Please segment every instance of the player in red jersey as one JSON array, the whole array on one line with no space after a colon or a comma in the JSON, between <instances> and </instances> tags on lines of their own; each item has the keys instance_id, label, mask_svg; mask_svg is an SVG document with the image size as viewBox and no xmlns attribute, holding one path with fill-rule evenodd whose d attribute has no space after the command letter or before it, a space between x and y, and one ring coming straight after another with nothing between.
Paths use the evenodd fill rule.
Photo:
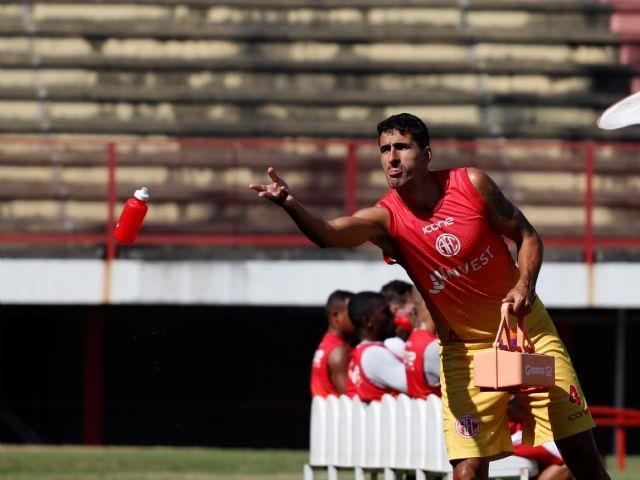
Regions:
<instances>
[{"instance_id":1,"label":"player in red jersey","mask_svg":"<svg viewBox=\"0 0 640 480\"><path fill-rule=\"evenodd\" d=\"M406 393L406 378L403 364L391 351L384 347L383 341L394 334L395 326L392 313L385 299L381 294L373 292L361 292L354 295L349 302L349 316L356 329L356 334L360 342L353 351L349 365L347 395L352 396L357 396L363 401L367 402L381 399L384 394Z\"/></svg>"},{"instance_id":2,"label":"player in red jersey","mask_svg":"<svg viewBox=\"0 0 640 480\"><path fill-rule=\"evenodd\" d=\"M407 395L413 398L425 398L430 394L441 395L439 374L440 370L439 345L436 335L428 329L427 324L424 319L419 316L418 308L414 296L414 285L400 280L395 280L383 286L381 292L387 300L394 314L405 315L412 327L404 345L403 362L405 366L407 381Z\"/></svg>"},{"instance_id":3,"label":"player in red jersey","mask_svg":"<svg viewBox=\"0 0 640 480\"><path fill-rule=\"evenodd\" d=\"M336 289L328 298L326 306L326 313L328 321L328 329L315 352L312 363L310 388L312 396L318 396L325 397L329 395L339 395L346 392L347 374L350 357L351 349L347 342L347 338L354 333L355 329L348 316L348 306L352 293Z\"/></svg>"},{"instance_id":4,"label":"player in red jersey","mask_svg":"<svg viewBox=\"0 0 640 480\"><path fill-rule=\"evenodd\" d=\"M534 291L542 259L542 243L540 237L519 209L514 206L485 172L472 167L432 171L427 168L432 157L427 127L418 117L399 113L378 124L380 159L390 190L375 206L361 210L352 215L328 221L307 209L293 196L289 187L272 167L267 170L272 183L249 185L263 198L279 204L308 238L321 247L354 247L370 241L379 246L386 257L394 258L404 268L420 292L434 320L442 346L441 375L445 436L455 479L487 479L489 461L509 454L513 450L505 412L509 394L503 392L483 392L473 385L473 355L490 347L497 329L500 307L503 302L511 303L514 315L525 316L536 352L555 356L556 384L549 392L521 395L519 399L526 406L524 443L540 444L554 439L575 479L601 480L609 478L598 455L592 430L595 425L568 355L544 306ZM502 236L512 239L517 247L517 265L513 262Z\"/></svg>"}]
</instances>

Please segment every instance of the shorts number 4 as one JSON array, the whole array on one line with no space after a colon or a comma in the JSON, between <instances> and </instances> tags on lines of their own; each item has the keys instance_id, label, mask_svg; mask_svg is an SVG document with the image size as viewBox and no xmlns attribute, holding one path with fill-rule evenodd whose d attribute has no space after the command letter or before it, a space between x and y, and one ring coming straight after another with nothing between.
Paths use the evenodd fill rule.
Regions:
<instances>
[{"instance_id":1,"label":"shorts number 4","mask_svg":"<svg viewBox=\"0 0 640 480\"><path fill-rule=\"evenodd\" d=\"M582 400L577 389L574 385L570 385L569 388L569 401L573 403L579 405L582 403Z\"/></svg>"}]
</instances>

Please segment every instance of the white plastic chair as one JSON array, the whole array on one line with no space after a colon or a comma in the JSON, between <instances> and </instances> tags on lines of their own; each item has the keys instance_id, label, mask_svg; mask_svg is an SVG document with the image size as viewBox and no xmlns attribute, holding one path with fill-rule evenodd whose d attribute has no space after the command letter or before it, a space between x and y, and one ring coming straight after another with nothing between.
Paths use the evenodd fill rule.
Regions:
<instances>
[{"instance_id":1,"label":"white plastic chair","mask_svg":"<svg viewBox=\"0 0 640 480\"><path fill-rule=\"evenodd\" d=\"M354 468L354 476L355 480L364 480L364 473L363 468L366 464L365 460L366 444L366 410L367 406L356 395L351 401L352 415L351 413L352 423L352 440L353 442L352 457Z\"/></svg>"},{"instance_id":2,"label":"white plastic chair","mask_svg":"<svg viewBox=\"0 0 640 480\"><path fill-rule=\"evenodd\" d=\"M381 424L380 420L381 414L381 407L380 402L374 401L367 405L365 419L365 461L363 467L366 468L380 468L382 465L381 461L380 448Z\"/></svg>"},{"instance_id":3,"label":"white plastic chair","mask_svg":"<svg viewBox=\"0 0 640 480\"><path fill-rule=\"evenodd\" d=\"M394 397L388 394L384 394L381 400L380 433L380 465L384 470L384 480L394 480L393 464L395 464L396 450L396 420L395 416L396 410L396 401Z\"/></svg>"},{"instance_id":4,"label":"white plastic chair","mask_svg":"<svg viewBox=\"0 0 640 480\"><path fill-rule=\"evenodd\" d=\"M354 432L353 427L353 421L352 400L345 395L341 395L338 400L339 404L339 422L338 426L339 430L337 446L338 452L336 465L340 467L354 467L353 454L353 445L354 447L353 436Z\"/></svg>"},{"instance_id":5,"label":"white plastic chair","mask_svg":"<svg viewBox=\"0 0 640 480\"><path fill-rule=\"evenodd\" d=\"M381 407L380 426L380 465L386 467L391 467L395 464L396 448L396 420L395 416L396 412L396 401L394 397L386 393L382 398L380 403Z\"/></svg>"},{"instance_id":6,"label":"white plastic chair","mask_svg":"<svg viewBox=\"0 0 640 480\"><path fill-rule=\"evenodd\" d=\"M514 456L510 456L502 459L490 462L489 467L489 478L510 478L514 477L523 480L528 480L529 478L538 474L538 467L537 462L532 461L525 458Z\"/></svg>"},{"instance_id":7,"label":"white plastic chair","mask_svg":"<svg viewBox=\"0 0 640 480\"><path fill-rule=\"evenodd\" d=\"M420 399L411 399L411 420L412 426L410 450L410 463L413 467L420 468L427 464L426 456L427 434L427 415L426 400Z\"/></svg>"},{"instance_id":8,"label":"white plastic chair","mask_svg":"<svg viewBox=\"0 0 640 480\"><path fill-rule=\"evenodd\" d=\"M326 447L326 428L327 424L326 417L326 400L318 395L312 398L311 414L310 437L310 458L309 463L313 466L317 465L319 466L327 464Z\"/></svg>"},{"instance_id":9,"label":"white plastic chair","mask_svg":"<svg viewBox=\"0 0 640 480\"><path fill-rule=\"evenodd\" d=\"M326 465L335 466L338 464L339 447L339 438L342 427L340 420L340 409L338 397L331 395L326 398Z\"/></svg>"},{"instance_id":10,"label":"white plastic chair","mask_svg":"<svg viewBox=\"0 0 640 480\"><path fill-rule=\"evenodd\" d=\"M448 473L452 471L447 454L443 428L442 401L437 395L428 395L426 402L426 436L425 449L426 455L425 462L421 467L425 470L432 472Z\"/></svg>"},{"instance_id":11,"label":"white plastic chair","mask_svg":"<svg viewBox=\"0 0 640 480\"><path fill-rule=\"evenodd\" d=\"M414 426L412 422L412 403L410 398L405 395L400 395L396 398L395 405L396 409L395 414L396 428L396 432L395 436L396 440L395 460L392 466L401 469L407 469L411 468L411 451L410 451Z\"/></svg>"},{"instance_id":12,"label":"white plastic chair","mask_svg":"<svg viewBox=\"0 0 640 480\"><path fill-rule=\"evenodd\" d=\"M364 466L366 462L365 458L366 444L366 406L356 395L351 401L352 414L351 415L352 419L353 443L352 458L354 466Z\"/></svg>"}]
</instances>

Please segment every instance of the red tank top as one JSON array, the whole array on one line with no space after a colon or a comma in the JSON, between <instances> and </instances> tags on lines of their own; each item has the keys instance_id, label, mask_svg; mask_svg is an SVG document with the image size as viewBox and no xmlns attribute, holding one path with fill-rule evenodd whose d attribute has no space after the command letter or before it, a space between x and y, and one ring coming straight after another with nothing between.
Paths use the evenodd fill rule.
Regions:
<instances>
[{"instance_id":1,"label":"red tank top","mask_svg":"<svg viewBox=\"0 0 640 480\"><path fill-rule=\"evenodd\" d=\"M346 345L346 342L336 335L330 332L326 332L317 349L315 352L312 363L310 388L312 396L317 396L326 397L329 395L340 395L333 383L331 379L328 362L329 357L335 348L339 346Z\"/></svg>"},{"instance_id":2,"label":"red tank top","mask_svg":"<svg viewBox=\"0 0 640 480\"><path fill-rule=\"evenodd\" d=\"M377 342L363 341L353 350L349 365L346 392L348 396L352 397L357 395L362 401L367 402L375 400L380 400L385 393L394 394L397 393L392 389L375 385L366 375L362 367L361 362L362 356L366 349L372 346L384 346L382 342Z\"/></svg>"},{"instance_id":3,"label":"red tank top","mask_svg":"<svg viewBox=\"0 0 640 480\"><path fill-rule=\"evenodd\" d=\"M423 212L411 210L403 201L395 189L391 189L378 203L390 212L390 235L397 257L397 262L404 267L423 297L436 324L438 336L442 342L455 341L492 341L497 330L501 300L517 281L519 272L501 235L491 228L486 204L472 184L464 168L431 172L442 193L442 198L432 211Z\"/></svg>"},{"instance_id":4,"label":"red tank top","mask_svg":"<svg viewBox=\"0 0 640 480\"><path fill-rule=\"evenodd\" d=\"M414 329L409 336L405 345L405 351L403 360L405 367L407 379L407 392L409 397L416 398L426 398L427 395L434 394L441 396L440 386L434 386L429 384L425 378L424 365L424 352L427 346L438 339L435 335L427 331Z\"/></svg>"}]
</instances>

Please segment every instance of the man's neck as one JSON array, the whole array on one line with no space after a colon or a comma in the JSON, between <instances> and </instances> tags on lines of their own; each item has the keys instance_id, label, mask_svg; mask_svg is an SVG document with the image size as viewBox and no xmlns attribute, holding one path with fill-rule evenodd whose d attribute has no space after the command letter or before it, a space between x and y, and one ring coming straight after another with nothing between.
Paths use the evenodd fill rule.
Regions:
<instances>
[{"instance_id":1,"label":"man's neck","mask_svg":"<svg viewBox=\"0 0 640 480\"><path fill-rule=\"evenodd\" d=\"M442 193L431 171L427 171L424 176L416 179L416 181L397 189L396 190L402 199L404 203L414 210L423 211L432 211L441 199Z\"/></svg>"},{"instance_id":2,"label":"man's neck","mask_svg":"<svg viewBox=\"0 0 640 480\"><path fill-rule=\"evenodd\" d=\"M372 342L378 342L383 340L379 338L374 334L371 334L367 333L365 334L361 334L360 339L361 342L365 341Z\"/></svg>"},{"instance_id":3,"label":"man's neck","mask_svg":"<svg viewBox=\"0 0 640 480\"><path fill-rule=\"evenodd\" d=\"M344 340L344 336L340 330L335 328L329 327L327 331L332 334L338 337L339 338Z\"/></svg>"}]
</instances>

